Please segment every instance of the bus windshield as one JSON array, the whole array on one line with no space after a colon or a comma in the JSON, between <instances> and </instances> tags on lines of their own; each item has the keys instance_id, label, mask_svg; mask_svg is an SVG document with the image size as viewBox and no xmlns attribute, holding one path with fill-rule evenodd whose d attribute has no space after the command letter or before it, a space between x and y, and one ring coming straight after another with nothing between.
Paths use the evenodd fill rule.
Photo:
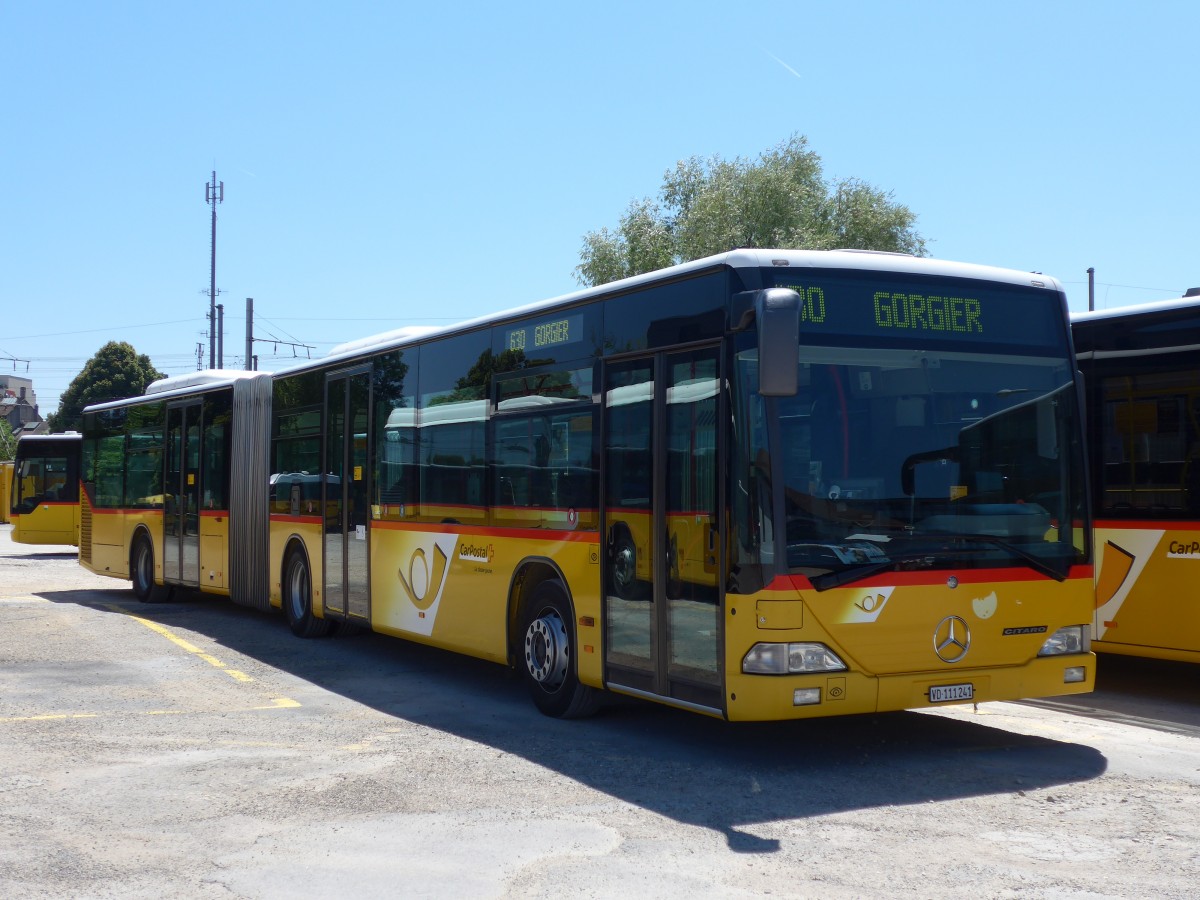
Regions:
<instances>
[{"instance_id":1,"label":"bus windshield","mask_svg":"<svg viewBox=\"0 0 1200 900\"><path fill-rule=\"evenodd\" d=\"M12 499L12 512L18 514L31 513L43 502L78 502L78 471L79 440L45 441L26 440L18 444Z\"/></svg>"},{"instance_id":2,"label":"bus windshield","mask_svg":"<svg viewBox=\"0 0 1200 900\"><path fill-rule=\"evenodd\" d=\"M885 570L1025 566L1061 580L1072 563L1085 557L1072 525L1083 516L1083 473L1079 444L1073 439L1078 413L1071 368L1066 356L1024 356L984 352L823 346L802 348L798 394L777 400L784 509L774 517L784 525L787 569L810 577L819 590Z\"/></svg>"}]
</instances>

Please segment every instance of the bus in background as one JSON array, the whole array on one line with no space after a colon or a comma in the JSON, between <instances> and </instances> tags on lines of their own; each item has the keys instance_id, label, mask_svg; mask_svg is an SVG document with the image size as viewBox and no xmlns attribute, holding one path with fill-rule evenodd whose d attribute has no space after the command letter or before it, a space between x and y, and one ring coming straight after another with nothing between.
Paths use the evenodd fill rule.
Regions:
<instances>
[{"instance_id":1,"label":"bus in background","mask_svg":"<svg viewBox=\"0 0 1200 900\"><path fill-rule=\"evenodd\" d=\"M888 254L744 249L441 329L411 329L357 342L272 376L268 427L256 412L244 421L270 438L269 457L244 458L236 439L224 464L268 491L267 555L242 558L268 586L235 601L281 608L296 635L316 638L345 623L511 665L521 672L534 702L547 715L569 717L590 713L604 689L732 720L778 720L1084 692L1095 683L1090 638L1093 578L1080 404L1063 291L1045 276ZM96 451L85 457L85 482L128 479L126 455ZM85 410L85 443L103 439L105 415L154 405L149 397ZM84 565L127 578L135 555L127 541L103 568L81 547ZM181 580L155 568L146 595ZM141 536L159 559L156 531L147 524Z\"/></svg>"},{"instance_id":2,"label":"bus in background","mask_svg":"<svg viewBox=\"0 0 1200 900\"><path fill-rule=\"evenodd\" d=\"M265 467L271 376L239 372L202 372L153 382L146 396L91 406L84 410L80 562L96 573L131 579L136 596L143 601L164 601L176 587L197 589L229 597L242 604L266 608L265 553L268 481L257 473Z\"/></svg>"},{"instance_id":3,"label":"bus in background","mask_svg":"<svg viewBox=\"0 0 1200 900\"><path fill-rule=\"evenodd\" d=\"M68 433L22 436L17 443L10 494L9 517L13 527L12 538L15 542L31 544L78 545L80 521L79 480L81 437L79 433Z\"/></svg>"},{"instance_id":4,"label":"bus in background","mask_svg":"<svg viewBox=\"0 0 1200 900\"><path fill-rule=\"evenodd\" d=\"M14 463L11 459L6 461L0 461L0 524L8 524L10 520L11 492Z\"/></svg>"},{"instance_id":5,"label":"bus in background","mask_svg":"<svg viewBox=\"0 0 1200 900\"><path fill-rule=\"evenodd\" d=\"M1096 649L1113 653L1200 663L1200 289L1193 289L1182 299L1074 315L1072 321L1074 339L1087 390L1087 416L1096 524L1097 571L1094 628Z\"/></svg>"}]
</instances>

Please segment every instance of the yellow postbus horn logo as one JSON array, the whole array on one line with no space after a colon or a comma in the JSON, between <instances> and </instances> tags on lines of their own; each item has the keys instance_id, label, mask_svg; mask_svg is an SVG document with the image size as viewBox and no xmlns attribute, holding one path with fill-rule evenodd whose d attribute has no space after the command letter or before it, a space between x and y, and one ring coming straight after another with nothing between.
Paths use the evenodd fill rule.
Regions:
<instances>
[{"instance_id":1,"label":"yellow postbus horn logo","mask_svg":"<svg viewBox=\"0 0 1200 900\"><path fill-rule=\"evenodd\" d=\"M413 605L420 610L427 610L438 597L447 573L447 555L436 543L433 548L433 564L431 572L424 548L416 548L410 560L408 577L406 578L403 569L398 571L398 576Z\"/></svg>"}]
</instances>

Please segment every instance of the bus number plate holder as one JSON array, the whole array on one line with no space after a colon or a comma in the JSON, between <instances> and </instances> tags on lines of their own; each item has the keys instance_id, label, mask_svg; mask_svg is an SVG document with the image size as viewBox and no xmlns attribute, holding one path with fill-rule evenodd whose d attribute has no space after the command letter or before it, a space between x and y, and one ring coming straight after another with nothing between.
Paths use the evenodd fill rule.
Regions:
<instances>
[{"instance_id":1,"label":"bus number plate holder","mask_svg":"<svg viewBox=\"0 0 1200 900\"><path fill-rule=\"evenodd\" d=\"M929 690L929 701L933 703L962 701L974 699L973 683L931 686Z\"/></svg>"}]
</instances>

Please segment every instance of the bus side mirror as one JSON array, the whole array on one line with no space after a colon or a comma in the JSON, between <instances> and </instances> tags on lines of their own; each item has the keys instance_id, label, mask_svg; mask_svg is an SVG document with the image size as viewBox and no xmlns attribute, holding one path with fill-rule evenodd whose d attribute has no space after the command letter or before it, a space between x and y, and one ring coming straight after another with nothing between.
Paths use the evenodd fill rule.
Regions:
<instances>
[{"instance_id":1,"label":"bus side mirror","mask_svg":"<svg viewBox=\"0 0 1200 900\"><path fill-rule=\"evenodd\" d=\"M785 288L768 288L755 293L755 309L759 354L759 393L764 396L795 396L798 391L799 350L801 299L796 291Z\"/></svg>"}]
</instances>

